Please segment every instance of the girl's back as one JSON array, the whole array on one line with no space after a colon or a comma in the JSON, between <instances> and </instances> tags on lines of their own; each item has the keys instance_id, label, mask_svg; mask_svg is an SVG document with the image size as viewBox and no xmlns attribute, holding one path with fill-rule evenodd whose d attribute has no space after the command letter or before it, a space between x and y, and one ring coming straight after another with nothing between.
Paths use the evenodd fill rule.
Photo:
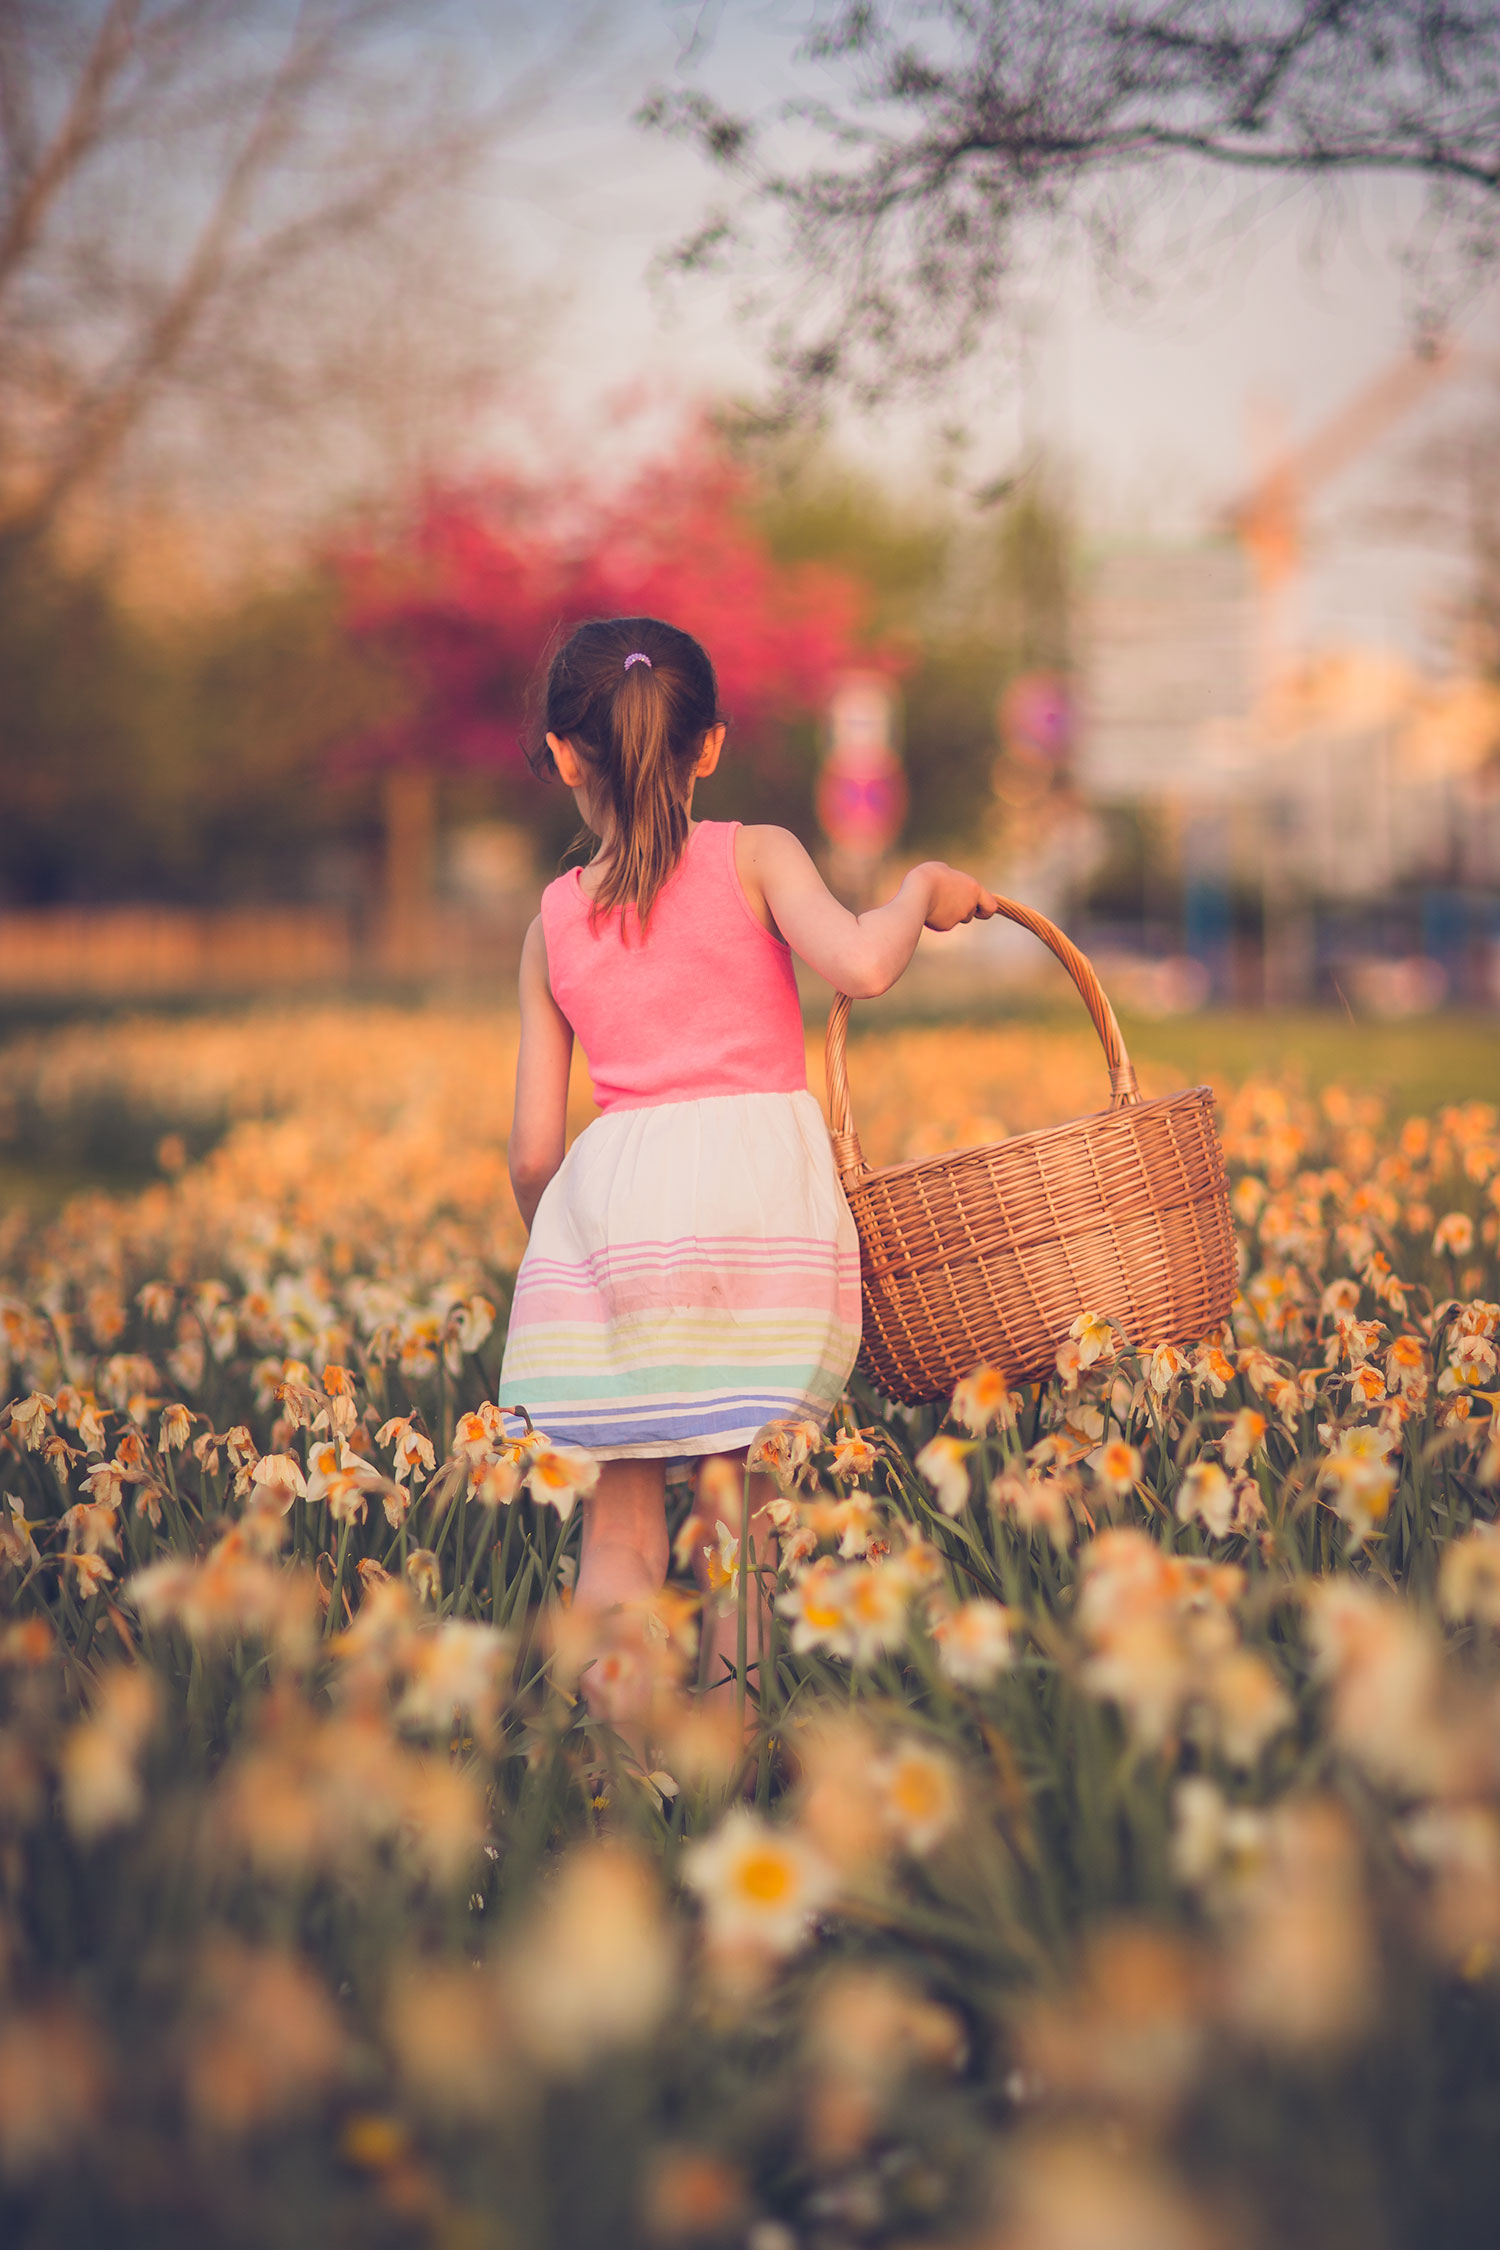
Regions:
<instances>
[{"instance_id":1,"label":"girl's back","mask_svg":"<svg viewBox=\"0 0 1500 2250\"><path fill-rule=\"evenodd\" d=\"M542 897L542 918L551 993L583 1046L599 1107L604 1112L736 1094L797 1092L806 1088L804 1032L790 950L754 914L735 869L736 822L700 822L690 830L684 853L655 900L645 935L632 905L598 915L577 868L550 884Z\"/></svg>"}]
</instances>

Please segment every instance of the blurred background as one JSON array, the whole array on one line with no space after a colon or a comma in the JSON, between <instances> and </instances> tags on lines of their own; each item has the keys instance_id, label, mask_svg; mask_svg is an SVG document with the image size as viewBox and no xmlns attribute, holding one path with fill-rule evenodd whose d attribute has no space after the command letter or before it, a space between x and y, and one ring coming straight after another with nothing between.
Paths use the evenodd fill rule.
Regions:
<instances>
[{"instance_id":1,"label":"blurred background","mask_svg":"<svg viewBox=\"0 0 1500 2250\"><path fill-rule=\"evenodd\" d=\"M751 229L729 260L725 196L758 191L715 103L777 119L793 165L818 163L807 103L857 104L862 63L843 12L764 6L448 4L22 5L0 23L0 128L9 183L0 261L0 1002L8 1017L294 991L505 999L523 928L573 834L572 804L525 769L526 696L553 626L600 610L656 610L699 632L718 661L734 748L702 811L792 826L857 904L882 895L917 857L948 855L1065 924L1136 1018L1326 1009L1341 1025L1445 1015L1487 1042L1500 979L1500 331L1473 272L1435 308L1416 192L1396 183L1309 205L1292 164L1274 190L1216 205L1191 179L1158 173L1136 203L1129 274L1054 227L1016 268L981 342L901 387L787 384L776 251ZM996 927L926 944L899 1003L917 1011L999 1012L1055 993L1032 940Z\"/></svg>"}]
</instances>

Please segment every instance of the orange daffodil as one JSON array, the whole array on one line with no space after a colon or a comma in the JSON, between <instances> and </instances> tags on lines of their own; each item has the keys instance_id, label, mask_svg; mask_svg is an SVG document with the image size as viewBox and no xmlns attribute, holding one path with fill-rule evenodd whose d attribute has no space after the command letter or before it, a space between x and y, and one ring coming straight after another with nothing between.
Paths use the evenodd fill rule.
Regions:
<instances>
[{"instance_id":1,"label":"orange daffodil","mask_svg":"<svg viewBox=\"0 0 1500 2250\"><path fill-rule=\"evenodd\" d=\"M1137 1488L1144 1474L1144 1462L1139 1449L1128 1441L1117 1438L1106 1443L1094 1458L1092 1466L1095 1476L1108 1492L1122 1498Z\"/></svg>"},{"instance_id":2,"label":"orange daffodil","mask_svg":"<svg viewBox=\"0 0 1500 2250\"><path fill-rule=\"evenodd\" d=\"M976 1437L991 1429L1008 1430L1014 1427L1021 1404L1001 1370L982 1365L955 1387L951 1408L952 1416Z\"/></svg>"},{"instance_id":3,"label":"orange daffodil","mask_svg":"<svg viewBox=\"0 0 1500 2250\"><path fill-rule=\"evenodd\" d=\"M551 1505L566 1522L577 1500L590 1494L598 1484L601 1464L581 1448L551 1445L542 1440L530 1448L526 1469L526 1485L534 1501Z\"/></svg>"},{"instance_id":4,"label":"orange daffodil","mask_svg":"<svg viewBox=\"0 0 1500 2250\"><path fill-rule=\"evenodd\" d=\"M376 1442L393 1448L393 1474L396 1481L404 1485L430 1475L436 1467L435 1452L431 1439L416 1427L409 1416L392 1416L376 1431Z\"/></svg>"}]
</instances>

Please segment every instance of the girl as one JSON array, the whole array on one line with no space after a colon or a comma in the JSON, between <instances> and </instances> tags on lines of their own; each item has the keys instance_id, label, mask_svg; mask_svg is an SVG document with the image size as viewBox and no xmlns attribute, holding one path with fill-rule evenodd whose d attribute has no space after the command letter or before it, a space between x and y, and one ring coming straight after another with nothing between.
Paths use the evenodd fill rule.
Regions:
<instances>
[{"instance_id":1,"label":"girl","mask_svg":"<svg viewBox=\"0 0 1500 2250\"><path fill-rule=\"evenodd\" d=\"M996 911L994 897L972 878L936 861L912 870L891 902L856 918L828 892L803 846L786 830L693 819L694 786L717 768L725 735L710 658L689 634L652 618L618 618L579 626L550 662L536 771L563 779L598 845L591 861L550 883L524 941L520 972L521 1035L509 1174L531 1237L516 1285L499 1395L522 1403L551 1438L587 1447L603 1464L596 1489L585 1499L577 1604L588 1611L651 1601L666 1579L665 1470L672 1459L743 1455L768 1420L827 1419L852 1369L861 1336L858 1245L818 1106L806 1087L805 1041L791 952L840 990L859 998L885 992L910 961L923 925L940 931ZM601 1114L565 1153L566 1096L574 1035L581 1041Z\"/></svg>"}]
</instances>

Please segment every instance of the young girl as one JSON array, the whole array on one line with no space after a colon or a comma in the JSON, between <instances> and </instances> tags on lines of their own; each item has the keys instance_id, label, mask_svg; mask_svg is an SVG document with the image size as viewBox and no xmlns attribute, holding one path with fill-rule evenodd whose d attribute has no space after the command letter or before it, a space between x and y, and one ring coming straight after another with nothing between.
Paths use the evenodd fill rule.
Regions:
<instances>
[{"instance_id":1,"label":"young girl","mask_svg":"<svg viewBox=\"0 0 1500 2250\"><path fill-rule=\"evenodd\" d=\"M994 898L974 879L936 861L912 870L891 902L856 918L828 892L803 846L786 830L693 819L694 784L715 772L725 737L711 660L689 634L652 618L619 618L578 627L550 663L536 770L562 778L599 845L591 861L550 883L524 941L520 973L521 1035L509 1174L531 1238L518 1276L499 1392L505 1407L520 1402L552 1439L587 1447L604 1465L584 1508L578 1605L595 1610L650 1601L666 1579L665 1470L672 1459L743 1455L768 1420L827 1419L852 1369L860 1339L859 1249L819 1108L809 1091L792 951L839 990L860 998L885 992L909 962L923 926L939 930L996 912ZM565 1153L566 1096L574 1035L581 1041L601 1114Z\"/></svg>"}]
</instances>

